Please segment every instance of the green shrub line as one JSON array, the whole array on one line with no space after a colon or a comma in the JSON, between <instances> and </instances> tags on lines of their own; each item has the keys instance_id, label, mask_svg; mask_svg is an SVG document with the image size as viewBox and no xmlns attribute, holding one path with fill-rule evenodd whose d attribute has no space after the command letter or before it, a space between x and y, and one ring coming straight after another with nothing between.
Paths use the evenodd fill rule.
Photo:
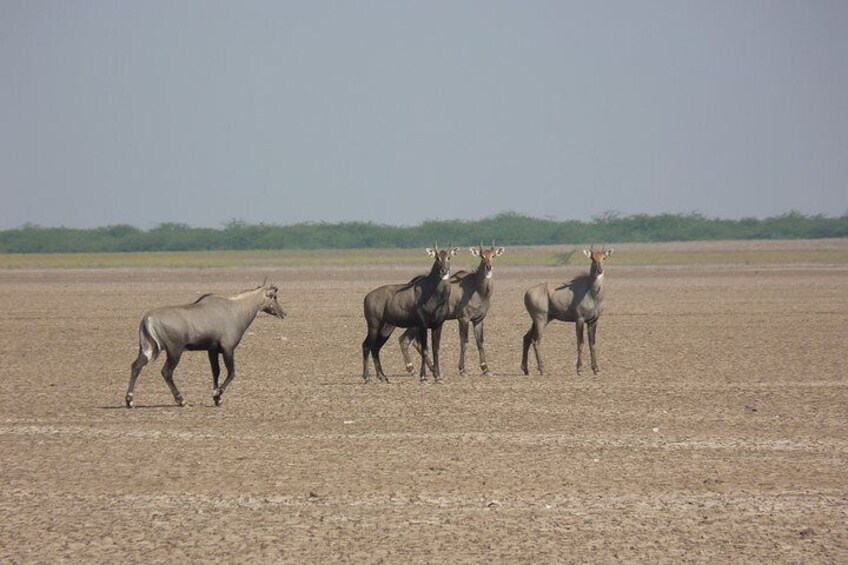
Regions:
<instances>
[{"instance_id":1,"label":"green shrub line","mask_svg":"<svg viewBox=\"0 0 848 565\"><path fill-rule=\"evenodd\" d=\"M622 216L611 211L587 221L542 219L511 212L506 212L479 220L427 220L416 226L395 226L366 222L344 222L338 223L308 222L289 225L251 224L236 220L230 221L221 228L196 228L185 224L165 223L148 230L122 225L85 229L41 226L30 224L14 229L0 231L0 254L170 252L238 250L306 250L329 249L411 248L427 245L455 245L492 244L511 246L524 245L578 245L607 242L643 242L847 238L848 234L848 213L839 217L809 216L794 212L764 219L748 218L737 220L708 218L699 213Z\"/></svg>"}]
</instances>

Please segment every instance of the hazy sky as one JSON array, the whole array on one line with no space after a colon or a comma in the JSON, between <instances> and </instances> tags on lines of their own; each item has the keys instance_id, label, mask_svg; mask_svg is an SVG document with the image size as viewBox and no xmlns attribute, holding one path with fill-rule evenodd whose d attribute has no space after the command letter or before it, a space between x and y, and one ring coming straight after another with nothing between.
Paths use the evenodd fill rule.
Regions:
<instances>
[{"instance_id":1,"label":"hazy sky","mask_svg":"<svg viewBox=\"0 0 848 565\"><path fill-rule=\"evenodd\" d=\"M124 223L147 229L165 221L218 228L234 218L250 223L363 220L406 226L427 219L476 219L507 210L559 219L588 219L611 209L624 214L698 211L713 218L767 217L793 210L837 216L848 212L848 1L612 1L383 1L100 1L0 0L0 230L31 222L45 226L92 227Z\"/></svg>"}]
</instances>

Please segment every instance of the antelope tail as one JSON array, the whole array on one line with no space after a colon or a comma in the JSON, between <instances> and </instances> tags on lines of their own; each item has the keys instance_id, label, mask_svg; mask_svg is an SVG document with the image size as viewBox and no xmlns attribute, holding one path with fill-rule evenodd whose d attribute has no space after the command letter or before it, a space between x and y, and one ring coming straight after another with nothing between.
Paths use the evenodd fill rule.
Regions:
<instances>
[{"instance_id":1,"label":"antelope tail","mask_svg":"<svg viewBox=\"0 0 848 565\"><path fill-rule=\"evenodd\" d=\"M140 326L139 331L139 344L141 351L149 361L155 361L158 357L162 349L162 345L155 332L152 326L150 317L145 317Z\"/></svg>"}]
</instances>

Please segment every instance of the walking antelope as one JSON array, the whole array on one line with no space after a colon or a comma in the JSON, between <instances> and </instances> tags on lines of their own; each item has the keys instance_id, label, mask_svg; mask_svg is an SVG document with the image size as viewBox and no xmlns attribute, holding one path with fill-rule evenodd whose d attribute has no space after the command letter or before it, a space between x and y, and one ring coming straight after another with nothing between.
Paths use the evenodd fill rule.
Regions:
<instances>
[{"instance_id":1,"label":"walking antelope","mask_svg":"<svg viewBox=\"0 0 848 565\"><path fill-rule=\"evenodd\" d=\"M274 285L264 284L256 289L246 291L230 298L209 294L202 296L192 304L154 309L144 316L139 326L139 353L131 368L131 375L126 396L126 406L131 409L134 405L134 389L139 375L144 366L157 358L160 352L165 351L167 358L161 372L177 404L184 407L185 401L173 381L173 374L184 351L204 350L208 352L213 378L213 399L216 406L220 406L223 393L235 377L234 352L246 330L261 311L282 319L286 315L277 299L278 288ZM226 380L219 386L220 365L219 355L223 356L227 372Z\"/></svg>"}]
</instances>

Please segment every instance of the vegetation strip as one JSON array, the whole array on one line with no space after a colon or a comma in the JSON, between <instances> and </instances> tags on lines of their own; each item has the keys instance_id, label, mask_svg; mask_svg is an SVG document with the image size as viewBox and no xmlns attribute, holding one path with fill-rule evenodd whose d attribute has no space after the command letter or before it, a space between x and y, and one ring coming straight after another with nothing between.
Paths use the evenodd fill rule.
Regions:
<instances>
[{"instance_id":1,"label":"vegetation strip","mask_svg":"<svg viewBox=\"0 0 848 565\"><path fill-rule=\"evenodd\" d=\"M417 248L424 242L437 242L447 245L469 245L493 242L505 246L603 243L724 240L848 238L848 212L839 217L808 216L795 212L765 219L747 218L736 220L708 218L698 213L622 216L614 212L608 212L589 221L541 219L514 213L504 213L479 220L430 220L416 226L394 226L367 222L305 223L284 226L264 224L252 225L239 221L231 221L221 229L192 227L185 224L165 223L146 231L127 224L87 229L39 226L30 224L14 229L0 231L0 253L77 253L178 251L390 248Z\"/></svg>"}]
</instances>

